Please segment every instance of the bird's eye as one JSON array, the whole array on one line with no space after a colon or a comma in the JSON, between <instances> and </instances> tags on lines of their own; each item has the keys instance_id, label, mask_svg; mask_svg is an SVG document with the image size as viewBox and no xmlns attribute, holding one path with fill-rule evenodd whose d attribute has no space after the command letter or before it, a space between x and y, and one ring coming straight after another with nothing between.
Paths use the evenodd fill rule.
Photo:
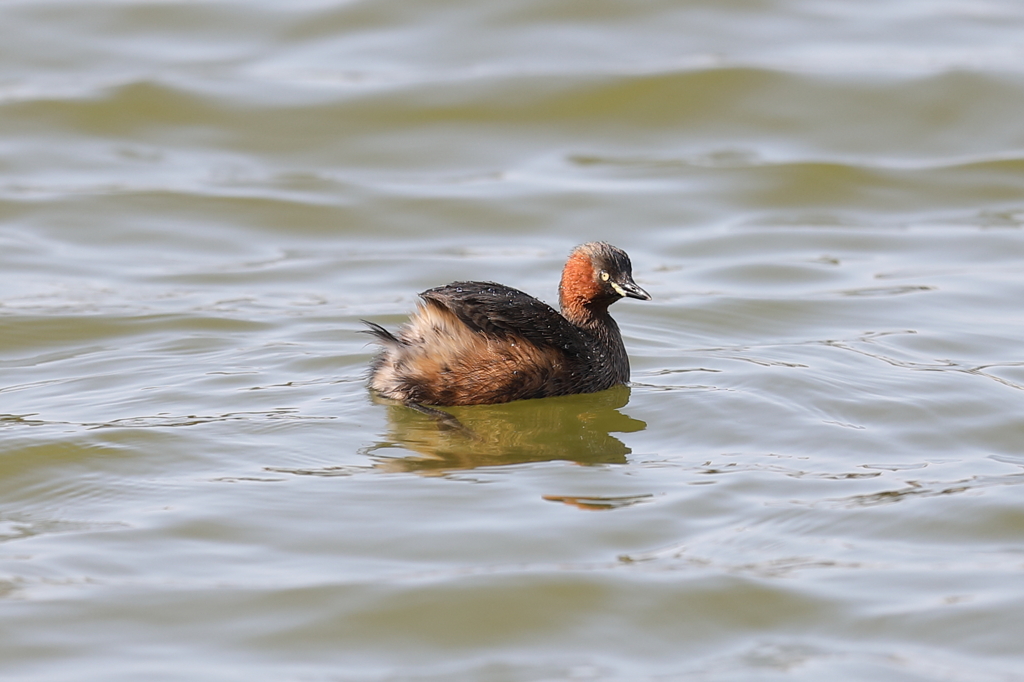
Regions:
<instances>
[{"instance_id":1,"label":"bird's eye","mask_svg":"<svg viewBox=\"0 0 1024 682\"><path fill-rule=\"evenodd\" d=\"M600 275L600 279L603 281L607 282L610 278L609 272L601 270Z\"/></svg>"}]
</instances>

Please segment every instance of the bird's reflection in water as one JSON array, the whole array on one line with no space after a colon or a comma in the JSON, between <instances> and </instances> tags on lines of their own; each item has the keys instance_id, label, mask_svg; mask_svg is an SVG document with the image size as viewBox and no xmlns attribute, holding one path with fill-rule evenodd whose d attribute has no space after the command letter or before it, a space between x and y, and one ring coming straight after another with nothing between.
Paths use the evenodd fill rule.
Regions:
<instances>
[{"instance_id":1,"label":"bird's reflection in water","mask_svg":"<svg viewBox=\"0 0 1024 682\"><path fill-rule=\"evenodd\" d=\"M630 394L629 387L619 386L599 393L520 401L498 405L445 408L461 422L461 429L401 405L389 404L389 440L371 448L369 452L377 458L377 467L392 472L442 473L453 470L541 461L564 460L585 464L625 463L630 449L611 433L628 433L646 429L646 423L623 415L618 409L627 404ZM400 448L417 454L403 457L387 457L382 451L389 448Z\"/></svg>"}]
</instances>

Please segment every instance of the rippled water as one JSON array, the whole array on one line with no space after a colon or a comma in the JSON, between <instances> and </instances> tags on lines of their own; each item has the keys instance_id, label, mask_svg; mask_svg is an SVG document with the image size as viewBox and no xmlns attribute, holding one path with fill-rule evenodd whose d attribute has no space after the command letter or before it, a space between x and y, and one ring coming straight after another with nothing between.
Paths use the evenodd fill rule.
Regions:
<instances>
[{"instance_id":1,"label":"rippled water","mask_svg":"<svg viewBox=\"0 0 1024 682\"><path fill-rule=\"evenodd\" d=\"M1012 0L925 2L743 0L692 2L168 2L136 0L16 0L3 3L0 44L0 667L6 680L248 679L536 682L552 680L1024 680L1024 420L1024 126L1024 7ZM553 301L560 267L572 245L597 238L625 247L652 301L615 305L633 364L633 386L598 394L453 410L474 437L369 397L363 379L370 353L359 319L399 325L423 289L457 279L494 279Z\"/></svg>"}]
</instances>

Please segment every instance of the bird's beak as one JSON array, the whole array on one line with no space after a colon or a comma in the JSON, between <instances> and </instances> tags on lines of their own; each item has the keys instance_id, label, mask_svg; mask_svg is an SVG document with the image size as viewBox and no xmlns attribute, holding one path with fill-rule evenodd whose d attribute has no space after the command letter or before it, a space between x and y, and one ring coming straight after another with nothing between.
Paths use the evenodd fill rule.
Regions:
<instances>
[{"instance_id":1,"label":"bird's beak","mask_svg":"<svg viewBox=\"0 0 1024 682\"><path fill-rule=\"evenodd\" d=\"M616 283L615 288L622 296L642 300L651 300L651 296L634 282L631 277L627 277L620 282Z\"/></svg>"}]
</instances>

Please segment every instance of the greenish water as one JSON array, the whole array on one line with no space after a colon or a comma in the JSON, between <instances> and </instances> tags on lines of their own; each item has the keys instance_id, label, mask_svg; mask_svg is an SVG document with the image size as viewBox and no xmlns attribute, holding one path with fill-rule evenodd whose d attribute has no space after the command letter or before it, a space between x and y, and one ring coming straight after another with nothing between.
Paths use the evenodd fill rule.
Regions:
<instances>
[{"instance_id":1,"label":"greenish water","mask_svg":"<svg viewBox=\"0 0 1024 682\"><path fill-rule=\"evenodd\" d=\"M1024 7L1015 2L438 2L189 2L14 0L2 4L0 56L0 677L15 680L323 680L508 682L714 680L1024 680L1024 420L1024 127ZM453 410L476 437L439 429L429 417L373 401L363 379L372 352L358 320L400 325L423 289L458 279L497 280L554 302L562 262L574 244L602 238L626 249L652 302L623 301L613 308L632 360L633 386L605 393Z\"/></svg>"}]
</instances>

